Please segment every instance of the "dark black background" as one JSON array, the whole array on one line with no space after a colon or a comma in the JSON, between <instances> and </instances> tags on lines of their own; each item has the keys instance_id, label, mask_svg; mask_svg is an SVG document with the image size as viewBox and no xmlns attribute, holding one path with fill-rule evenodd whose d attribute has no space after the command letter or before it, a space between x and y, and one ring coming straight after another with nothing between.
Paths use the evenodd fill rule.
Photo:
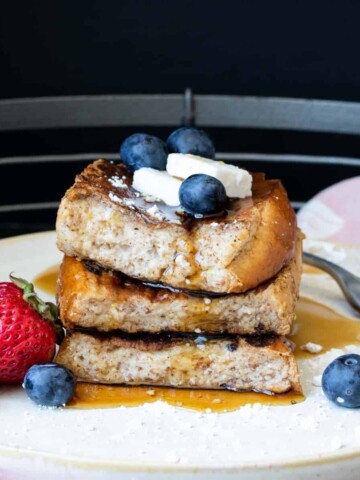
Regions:
<instances>
[{"instance_id":1,"label":"dark black background","mask_svg":"<svg viewBox=\"0 0 360 480\"><path fill-rule=\"evenodd\" d=\"M315 98L360 101L360 2L355 0L331 1L285 1L251 0L247 1L131 0L32 0L2 2L0 16L0 99L56 95L150 93L181 93L190 86L196 94L223 94ZM281 131L220 129L210 130L218 151L289 153L360 157L360 140L358 136ZM0 133L0 157L6 156L87 152L115 152L126 135L142 128L129 129L111 128L71 129ZM0 204L58 200L83 165L75 164L55 164L30 167L3 167L0 171L1 181ZM283 164L248 164L244 167L264 170L270 177L281 176L292 200L305 201L321 189L346 177L358 174L357 168ZM1 219L7 226L0 235L53 227L54 212L25 214L20 213ZM146 128L149 132L166 138L171 128ZM25 229L18 227L24 219L29 222ZM18 189L12 188L15 176Z\"/></svg>"},{"instance_id":2,"label":"dark black background","mask_svg":"<svg viewBox=\"0 0 360 480\"><path fill-rule=\"evenodd\" d=\"M355 0L327 1L210 0L205 1L177 0L71 0L31 0L23 1L2 2L0 20L1 50L1 98L29 96L113 93L178 93L190 85L196 93L241 94L360 100L360 73L359 46L360 2Z\"/></svg>"},{"instance_id":3,"label":"dark black background","mask_svg":"<svg viewBox=\"0 0 360 480\"><path fill-rule=\"evenodd\" d=\"M209 0L149 0L52 0L2 2L0 18L0 98L10 98L60 95L125 93L181 93L189 85L196 94L227 94L317 98L360 101L360 2L355 0L325 1ZM229 132L222 130L212 132L219 151L248 151L360 156L360 144L357 138L284 132L250 131ZM15 133L0 134L0 156L95 151L115 152L128 131L88 129L74 131ZM168 130L154 129L153 134L168 135Z\"/></svg>"}]
</instances>

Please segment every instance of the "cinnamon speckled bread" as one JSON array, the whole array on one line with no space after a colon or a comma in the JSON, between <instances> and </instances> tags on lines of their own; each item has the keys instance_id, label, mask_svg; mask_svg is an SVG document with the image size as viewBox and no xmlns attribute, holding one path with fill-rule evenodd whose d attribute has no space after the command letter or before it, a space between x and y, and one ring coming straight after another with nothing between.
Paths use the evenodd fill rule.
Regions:
<instances>
[{"instance_id":1,"label":"cinnamon speckled bread","mask_svg":"<svg viewBox=\"0 0 360 480\"><path fill-rule=\"evenodd\" d=\"M226 295L218 298L198 297L170 291L166 289L152 288L124 276L105 271L94 264L87 264L70 257L65 257L61 266L58 284L58 300L62 322L66 328L71 330L77 327L90 328L102 331L121 330L129 333L142 331L147 332L170 331L193 332L198 330L213 333L259 334L265 332L271 332L281 335L288 334L295 316L295 309L301 272L301 239L299 239L294 257L287 266L283 268L275 278L245 293Z\"/></svg>"},{"instance_id":2,"label":"cinnamon speckled bread","mask_svg":"<svg viewBox=\"0 0 360 480\"><path fill-rule=\"evenodd\" d=\"M71 369L80 381L110 384L172 386L184 388L222 389L263 391L282 393L290 390L301 391L297 367L292 352L279 337L243 337L235 336L219 339L212 339L202 336L189 337L152 335L146 336L124 336L89 334L82 332L76 332L64 339L56 360Z\"/></svg>"},{"instance_id":3,"label":"cinnamon speckled bread","mask_svg":"<svg viewBox=\"0 0 360 480\"><path fill-rule=\"evenodd\" d=\"M176 210L158 202L152 202L142 196L131 187L132 178L124 165L98 160L86 168L83 173L77 176L75 183L67 192L60 205L57 220L58 246L66 255L96 261L114 271L120 271L131 277L154 282L161 282L174 287L225 293L244 292L272 278L288 263L293 255L297 232L295 215L280 180L265 180L262 175L253 175L253 196L242 200L232 200L226 216L194 220L177 214Z\"/></svg>"}]
</instances>

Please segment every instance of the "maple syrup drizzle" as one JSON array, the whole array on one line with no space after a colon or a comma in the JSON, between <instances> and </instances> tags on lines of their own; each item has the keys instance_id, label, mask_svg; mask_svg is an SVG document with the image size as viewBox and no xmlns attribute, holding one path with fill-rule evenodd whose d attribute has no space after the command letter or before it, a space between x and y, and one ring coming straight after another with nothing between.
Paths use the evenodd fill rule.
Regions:
<instances>
[{"instance_id":1,"label":"maple syrup drizzle","mask_svg":"<svg viewBox=\"0 0 360 480\"><path fill-rule=\"evenodd\" d=\"M56 265L49 268L34 278L33 282L35 287L39 288L44 292L55 297L56 291L57 278L59 273L59 265Z\"/></svg>"},{"instance_id":2,"label":"maple syrup drizzle","mask_svg":"<svg viewBox=\"0 0 360 480\"><path fill-rule=\"evenodd\" d=\"M304 400L304 396L296 392L290 392L279 395L268 395L264 393L250 392L241 393L222 390L209 390L181 389L149 386L145 387L128 387L81 383L77 384L75 396L67 407L80 409L107 408L119 406L137 406L160 400L172 405L200 411L224 412L235 410L246 404L287 405L298 403ZM294 324L294 335L289 337L297 346L294 353L297 359L314 357L319 354L314 354L301 350L300 346L310 342L321 345L323 349L320 354L332 348L342 348L347 345L353 344L360 345L360 322L347 318L321 304L305 298L300 298L297 307L297 318ZM56 290L56 283L59 266L54 266L37 276L34 281L35 286L49 294L54 295ZM305 272L317 274L316 268Z\"/></svg>"},{"instance_id":3,"label":"maple syrup drizzle","mask_svg":"<svg viewBox=\"0 0 360 480\"><path fill-rule=\"evenodd\" d=\"M199 411L224 412L236 410L242 406L249 404L260 403L266 405L288 405L298 403L304 400L304 396L300 393L292 392L276 395L268 395L264 393L250 392L241 393L222 390L211 390L181 389L161 387L132 387L114 386L79 383L76 388L76 392L74 397L67 407L80 409L105 408L120 406L138 406L147 403L161 400L171 405Z\"/></svg>"},{"instance_id":4,"label":"maple syrup drizzle","mask_svg":"<svg viewBox=\"0 0 360 480\"><path fill-rule=\"evenodd\" d=\"M308 274L318 275L319 274L324 274L324 271L322 270L307 264L303 264L303 273Z\"/></svg>"},{"instance_id":5,"label":"maple syrup drizzle","mask_svg":"<svg viewBox=\"0 0 360 480\"><path fill-rule=\"evenodd\" d=\"M323 348L320 354L324 353L332 348L342 348L348 345L360 345L360 321L353 320L344 316L321 304L306 298L300 298L296 310L296 320L293 327L294 335L288 337L297 345L294 353L296 358L313 358L314 354L301 350L300 347L308 342L310 342L321 345Z\"/></svg>"}]
</instances>

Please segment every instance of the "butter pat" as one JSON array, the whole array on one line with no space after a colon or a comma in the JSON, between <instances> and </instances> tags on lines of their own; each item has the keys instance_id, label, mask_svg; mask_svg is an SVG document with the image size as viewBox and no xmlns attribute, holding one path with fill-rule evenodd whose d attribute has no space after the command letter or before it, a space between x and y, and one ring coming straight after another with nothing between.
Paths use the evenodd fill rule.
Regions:
<instances>
[{"instance_id":1,"label":"butter pat","mask_svg":"<svg viewBox=\"0 0 360 480\"><path fill-rule=\"evenodd\" d=\"M134 172L132 187L143 194L155 197L160 199L170 206L176 206L180 205L179 194L179 190L182 182L178 179L171 176L166 172L150 168L142 168Z\"/></svg>"},{"instance_id":2,"label":"butter pat","mask_svg":"<svg viewBox=\"0 0 360 480\"><path fill-rule=\"evenodd\" d=\"M205 174L216 178L223 183L228 197L243 198L251 196L252 177L249 172L232 165L209 159L189 154L184 154L174 153L168 155L167 166L167 171L171 176L185 179L194 174Z\"/></svg>"}]
</instances>

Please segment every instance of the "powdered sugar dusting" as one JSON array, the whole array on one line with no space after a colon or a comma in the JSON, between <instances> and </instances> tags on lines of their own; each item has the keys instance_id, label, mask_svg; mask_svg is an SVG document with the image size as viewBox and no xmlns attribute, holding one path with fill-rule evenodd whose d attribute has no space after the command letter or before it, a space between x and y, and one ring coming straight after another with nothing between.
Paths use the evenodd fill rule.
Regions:
<instances>
[{"instance_id":1,"label":"powdered sugar dusting","mask_svg":"<svg viewBox=\"0 0 360 480\"><path fill-rule=\"evenodd\" d=\"M323 350L323 346L312 342L307 342L307 343L301 346L300 347L301 350L306 351L310 353L316 354L322 351Z\"/></svg>"},{"instance_id":2,"label":"powdered sugar dusting","mask_svg":"<svg viewBox=\"0 0 360 480\"><path fill-rule=\"evenodd\" d=\"M112 192L110 192L109 195L110 200L111 200L116 203L121 204L122 204L122 199L117 196L117 195Z\"/></svg>"},{"instance_id":3,"label":"powdered sugar dusting","mask_svg":"<svg viewBox=\"0 0 360 480\"><path fill-rule=\"evenodd\" d=\"M122 179L117 176L114 176L108 179L108 180L111 185L117 188L121 188L123 189L128 188L127 184Z\"/></svg>"},{"instance_id":4,"label":"powdered sugar dusting","mask_svg":"<svg viewBox=\"0 0 360 480\"><path fill-rule=\"evenodd\" d=\"M47 470L43 478L53 478L63 462L53 463L40 454L68 455L84 463L89 459L100 465L109 460L112 465L134 465L159 464L169 468L176 463L192 468L201 474L201 468L220 469L217 478L222 478L223 468L244 468L250 465L262 466L272 464L271 470L260 469L260 475L275 472L273 478L280 478L278 463L288 462L292 465L299 461L306 461L309 471L290 467L291 474L298 478L314 478L311 461L321 459L319 468L324 467L325 474L320 478L357 478L358 470L356 455L360 453L360 409L346 409L330 403L323 394L320 384L322 372L333 359L345 353L360 353L360 345L352 345L341 349L333 349L314 357L299 360L299 368L306 401L295 405L272 407L258 404L245 406L236 411L220 414L212 412L204 413L171 406L159 401L132 408L123 407L93 410L61 409L52 410L40 409L29 400L21 386L0 385L0 443L2 450L2 467L13 458L14 471L27 464L30 472L34 464L33 458L27 462L26 452L36 453L36 473L40 478L40 471ZM33 236L32 245L35 257L32 267L26 260L28 240L18 240L10 245L8 240L0 242L0 278L6 278L9 270L23 271L25 277L32 278L39 272L61 261L60 253L56 250L55 235L46 233L46 237ZM305 275L303 283L320 302L331 298L339 310L343 308L336 285L323 292L324 276L312 275L311 290L307 286L311 275ZM327 456L334 460L333 452L340 455L351 455L352 477L343 472L347 461L325 463ZM24 450L20 463L17 455L7 455L6 449L17 448ZM348 261L359 266L360 254L353 254ZM69 461L63 478L69 478L73 472ZM96 479L109 480L108 472L104 469ZM286 478L287 472L282 469L282 478ZM206 470L201 478L206 478Z\"/></svg>"},{"instance_id":5,"label":"powdered sugar dusting","mask_svg":"<svg viewBox=\"0 0 360 480\"><path fill-rule=\"evenodd\" d=\"M110 200L111 200L116 203L127 207L131 209L134 209L135 207L135 201L131 199L125 198L121 198L112 192L110 192L109 195Z\"/></svg>"},{"instance_id":6,"label":"powdered sugar dusting","mask_svg":"<svg viewBox=\"0 0 360 480\"><path fill-rule=\"evenodd\" d=\"M147 213L152 216L160 220L162 220L166 219L166 218L163 212L159 209L157 205L153 205L153 206L147 209Z\"/></svg>"}]
</instances>

